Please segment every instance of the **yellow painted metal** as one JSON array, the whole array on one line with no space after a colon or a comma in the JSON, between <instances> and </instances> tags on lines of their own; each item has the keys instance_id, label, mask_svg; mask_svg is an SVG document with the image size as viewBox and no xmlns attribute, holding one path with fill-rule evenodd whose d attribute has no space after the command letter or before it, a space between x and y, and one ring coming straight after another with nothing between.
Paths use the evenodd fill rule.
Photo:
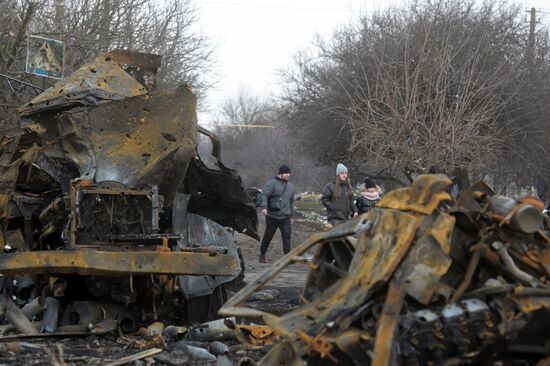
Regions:
<instances>
[{"instance_id":1,"label":"yellow painted metal","mask_svg":"<svg viewBox=\"0 0 550 366\"><path fill-rule=\"evenodd\" d=\"M407 294L411 296L423 304L427 304L431 301L434 294L438 290L441 277L447 272L451 265L452 261L450 254L450 239L455 223L455 218L449 214L438 212L431 216L420 216L422 220L415 242L409 253L403 262L403 266L410 268L407 278L405 289Z\"/></svg>"},{"instance_id":2,"label":"yellow painted metal","mask_svg":"<svg viewBox=\"0 0 550 366\"><path fill-rule=\"evenodd\" d=\"M445 191L451 184L452 182L449 178L443 175L424 175L418 177L413 183L411 187L397 189L388 193L377 203L377 207L384 208L388 208L405 211L410 211L426 215L431 215L443 201L451 201L452 199L449 193Z\"/></svg>"},{"instance_id":3,"label":"yellow painted metal","mask_svg":"<svg viewBox=\"0 0 550 366\"><path fill-rule=\"evenodd\" d=\"M439 214L436 219L432 226L426 230L426 234L429 235L435 239L445 254L450 254L450 241L453 229L456 221L455 217L448 214Z\"/></svg>"},{"instance_id":4,"label":"yellow painted metal","mask_svg":"<svg viewBox=\"0 0 550 366\"><path fill-rule=\"evenodd\" d=\"M0 256L0 273L4 275L29 274L70 274L93 275L139 274L202 275L215 275L224 276L235 275L238 265L236 258L228 255L221 254L178 252L141 251L112 252L92 250L78 250L76 251L32 251L13 253L7 253Z\"/></svg>"},{"instance_id":5,"label":"yellow painted metal","mask_svg":"<svg viewBox=\"0 0 550 366\"><path fill-rule=\"evenodd\" d=\"M518 307L522 312L530 314L541 309L550 309L550 296L542 297L528 297L520 298L511 296L511 299Z\"/></svg>"},{"instance_id":6,"label":"yellow painted metal","mask_svg":"<svg viewBox=\"0 0 550 366\"><path fill-rule=\"evenodd\" d=\"M546 247L539 259L542 266L545 270L548 275L550 275L550 245Z\"/></svg>"},{"instance_id":7,"label":"yellow painted metal","mask_svg":"<svg viewBox=\"0 0 550 366\"><path fill-rule=\"evenodd\" d=\"M29 111L35 106L66 95L69 101L71 98L71 93L79 93L85 90L99 90L105 93L105 97L129 97L147 94L146 88L127 73L111 58L107 55L101 55L93 61L83 66L68 77L60 81L36 97L18 110L23 114Z\"/></svg>"},{"instance_id":8,"label":"yellow painted metal","mask_svg":"<svg viewBox=\"0 0 550 366\"><path fill-rule=\"evenodd\" d=\"M71 127L76 131L78 136L88 136L97 164L95 181L111 180L134 186L142 184L161 186L166 183L160 180L158 172L167 169L166 165L172 166L175 173L187 165L194 153L197 142L196 97L188 87L179 87L174 91L116 101L110 104L90 109L88 113L93 124L85 126L86 116L76 112ZM68 139L63 142L63 148L69 151L76 147L76 153L84 159L88 156L78 151L79 147L72 140ZM175 174L175 179L181 179L180 174ZM172 197L165 197L168 201Z\"/></svg>"},{"instance_id":9,"label":"yellow painted metal","mask_svg":"<svg viewBox=\"0 0 550 366\"><path fill-rule=\"evenodd\" d=\"M273 343L275 338L275 335L273 331L269 326L263 325L237 325L238 329L242 334L240 341L247 344L254 346L258 346L269 345Z\"/></svg>"},{"instance_id":10,"label":"yellow painted metal","mask_svg":"<svg viewBox=\"0 0 550 366\"><path fill-rule=\"evenodd\" d=\"M414 216L406 213L390 210L385 210L378 219L379 224L374 227L374 232L361 235L357 244L357 248L349 269L347 275L338 281L312 302L280 318L264 316L264 320L279 334L290 339L299 328L308 329L309 336L316 337L326 323L333 321L343 329L349 326L346 314L357 308L372 289L376 289L387 281L394 271L407 251L417 229L419 222Z\"/></svg>"},{"instance_id":11,"label":"yellow painted metal","mask_svg":"<svg viewBox=\"0 0 550 366\"><path fill-rule=\"evenodd\" d=\"M410 187L410 203L413 204L429 206L429 204L433 199L434 195L441 193L448 189L452 183L451 179L445 175L439 174L434 174L430 175L421 175L416 178Z\"/></svg>"}]
</instances>

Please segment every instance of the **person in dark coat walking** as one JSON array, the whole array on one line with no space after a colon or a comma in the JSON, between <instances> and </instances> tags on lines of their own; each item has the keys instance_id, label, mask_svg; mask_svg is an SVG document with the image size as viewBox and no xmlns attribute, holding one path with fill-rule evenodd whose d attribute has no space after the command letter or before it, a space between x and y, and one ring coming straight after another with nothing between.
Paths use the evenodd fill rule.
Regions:
<instances>
[{"instance_id":1,"label":"person in dark coat walking","mask_svg":"<svg viewBox=\"0 0 550 366\"><path fill-rule=\"evenodd\" d=\"M291 173L288 165L281 165L277 175L266 183L262 189L262 199L260 207L262 214L266 215L266 226L261 243L259 261L261 263L266 263L266 254L271 241L277 229L281 232L284 253L287 254L291 248L291 217L293 212L294 196L294 187L289 181Z\"/></svg>"},{"instance_id":2,"label":"person in dark coat walking","mask_svg":"<svg viewBox=\"0 0 550 366\"><path fill-rule=\"evenodd\" d=\"M356 215L357 210L354 204L353 196L353 192L350 181L348 177L348 170L343 164L339 163L336 169L336 180L325 185L322 192L322 202L327 211L327 219L333 227L346 220Z\"/></svg>"},{"instance_id":3,"label":"person in dark coat walking","mask_svg":"<svg viewBox=\"0 0 550 366\"><path fill-rule=\"evenodd\" d=\"M378 188L373 180L369 178L366 178L361 186L361 195L356 201L356 205L359 215L367 212L371 209L375 207L377 202L381 199L380 194Z\"/></svg>"}]
</instances>

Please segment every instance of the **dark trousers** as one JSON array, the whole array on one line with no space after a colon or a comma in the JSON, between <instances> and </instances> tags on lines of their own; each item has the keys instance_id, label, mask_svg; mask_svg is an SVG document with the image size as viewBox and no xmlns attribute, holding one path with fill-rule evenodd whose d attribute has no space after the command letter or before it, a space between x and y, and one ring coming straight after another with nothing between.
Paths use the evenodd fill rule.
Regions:
<instances>
[{"instance_id":1,"label":"dark trousers","mask_svg":"<svg viewBox=\"0 0 550 366\"><path fill-rule=\"evenodd\" d=\"M266 226L262 240L260 250L260 255L265 255L272 239L278 227L281 233L283 245L283 250L286 255L290 250L291 246L290 242L291 238L291 231L290 216L283 219L277 219L266 215Z\"/></svg>"}]
</instances>

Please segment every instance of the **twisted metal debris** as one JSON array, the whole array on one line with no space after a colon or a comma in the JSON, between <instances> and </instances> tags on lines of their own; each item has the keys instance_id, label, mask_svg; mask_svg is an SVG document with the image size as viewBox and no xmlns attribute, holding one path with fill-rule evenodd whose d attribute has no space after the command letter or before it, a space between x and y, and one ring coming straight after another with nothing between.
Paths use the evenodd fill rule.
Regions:
<instances>
[{"instance_id":1,"label":"twisted metal debris","mask_svg":"<svg viewBox=\"0 0 550 366\"><path fill-rule=\"evenodd\" d=\"M257 238L257 219L255 206L246 193L236 172L222 165L218 137L197 125L196 97L188 86L183 85L170 91L156 89L156 72L161 62L160 56L129 51L115 50L99 56L18 109L21 130L12 136L1 136L0 141L0 269L3 293L22 307L32 303L35 310L26 317L51 325L41 329L50 333L60 327L84 328L110 318L116 320L125 332L161 319L169 321L204 320L213 317L224 300L224 286L241 275L242 267L233 237L226 228L230 227ZM216 167L208 168L196 151L199 132L212 140ZM118 310L112 315L113 303L124 307L124 316ZM30 329L20 315L17 319L27 325L18 330Z\"/></svg>"},{"instance_id":2,"label":"twisted metal debris","mask_svg":"<svg viewBox=\"0 0 550 366\"><path fill-rule=\"evenodd\" d=\"M410 187L391 191L380 201L375 210L334 228L330 231L313 235L227 302L220 310L219 314L262 319L281 340L259 363L267 365L333 364L382 365L457 364L520 360L526 364L533 364L550 354L550 258L549 239L542 230L542 203L532 197L517 201L498 195L481 182L464 192L455 203L448 192L451 181L444 175L425 175L417 178ZM277 316L242 306L247 298L292 263L307 263L311 268L303 293L303 306L282 316ZM314 260L309 260L305 253L314 247Z\"/></svg>"}]
</instances>

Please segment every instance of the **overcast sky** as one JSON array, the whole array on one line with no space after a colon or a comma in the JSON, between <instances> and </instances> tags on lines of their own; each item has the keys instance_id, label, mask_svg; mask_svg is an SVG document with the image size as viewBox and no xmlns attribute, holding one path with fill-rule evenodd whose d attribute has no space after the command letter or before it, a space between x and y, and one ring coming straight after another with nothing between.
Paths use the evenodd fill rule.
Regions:
<instances>
[{"instance_id":1,"label":"overcast sky","mask_svg":"<svg viewBox=\"0 0 550 366\"><path fill-rule=\"evenodd\" d=\"M356 20L361 13L383 8L400 2L395 0L196 0L199 11L199 26L217 47L216 71L218 75L218 81L213 89L209 91L206 101L210 112L199 114L199 123L208 125L215 118L217 111L226 99L237 96L239 90L244 88L261 97L268 98L277 93L278 70L285 69L291 64L293 55L299 50L308 46L316 33L326 36L338 25ZM550 12L550 0L521 0L527 10L531 7ZM529 17L526 11L526 22Z\"/></svg>"}]
</instances>

